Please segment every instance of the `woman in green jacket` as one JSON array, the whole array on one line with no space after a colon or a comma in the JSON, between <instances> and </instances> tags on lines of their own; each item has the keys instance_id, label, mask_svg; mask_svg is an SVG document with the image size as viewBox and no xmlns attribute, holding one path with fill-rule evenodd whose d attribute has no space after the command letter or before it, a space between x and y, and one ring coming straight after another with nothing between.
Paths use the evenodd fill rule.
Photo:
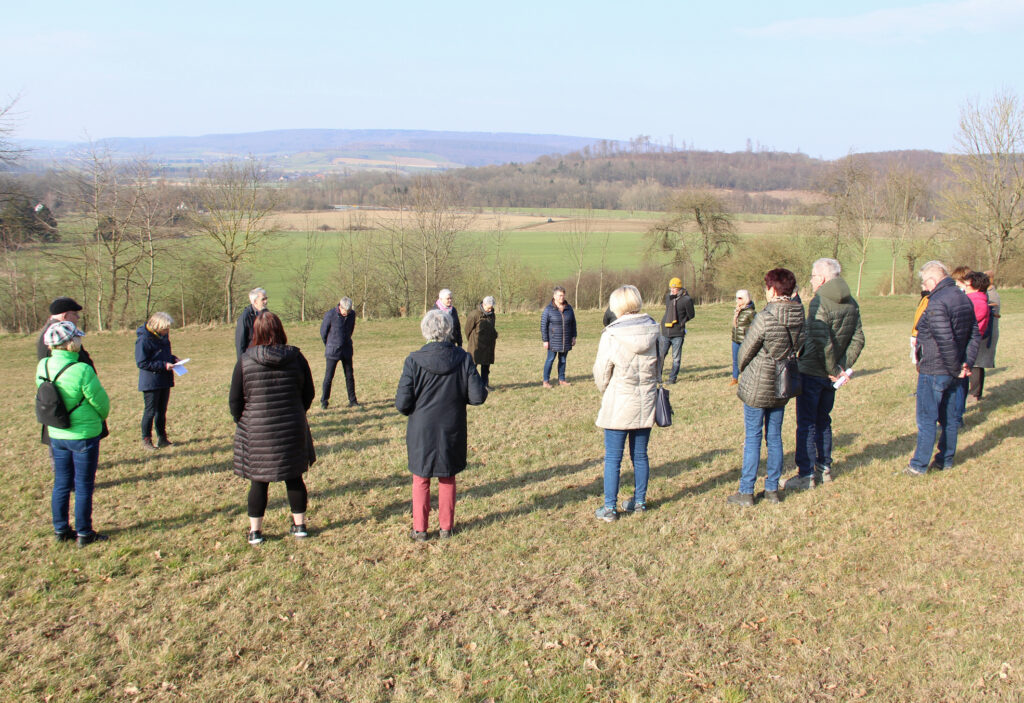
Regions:
<instances>
[{"instance_id":1,"label":"woman in green jacket","mask_svg":"<svg viewBox=\"0 0 1024 703\"><path fill-rule=\"evenodd\" d=\"M756 314L756 310L749 293L746 289L740 289L736 293L734 313L732 323L732 379L728 385L732 386L737 385L739 377L738 358L738 352L748 330Z\"/></svg>"},{"instance_id":2,"label":"woman in green jacket","mask_svg":"<svg viewBox=\"0 0 1024 703\"><path fill-rule=\"evenodd\" d=\"M100 434L109 411L109 399L92 368L78 360L82 333L73 322L65 321L52 324L44 334L44 343L51 349L51 356L40 360L37 367L36 387L46 380L52 380L70 416L70 428L48 427L55 479L51 502L55 538L62 542L76 538L79 548L108 538L92 529L92 502L98 458ZM72 491L75 495L75 527L69 525L69 502Z\"/></svg>"}]
</instances>

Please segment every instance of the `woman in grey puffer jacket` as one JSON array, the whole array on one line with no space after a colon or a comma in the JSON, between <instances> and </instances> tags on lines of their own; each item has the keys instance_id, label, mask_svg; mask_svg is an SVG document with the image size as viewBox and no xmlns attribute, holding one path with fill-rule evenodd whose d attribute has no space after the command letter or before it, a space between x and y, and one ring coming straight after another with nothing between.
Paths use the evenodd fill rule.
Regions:
<instances>
[{"instance_id":1,"label":"woman in grey puffer jacket","mask_svg":"<svg viewBox=\"0 0 1024 703\"><path fill-rule=\"evenodd\" d=\"M776 397L776 362L801 349L804 335L804 311L801 304L791 299L796 287L796 278L789 269L775 268L765 275L767 305L755 318L747 332L738 354L741 374L737 394L744 404L745 435L742 470L739 491L728 498L729 502L747 506L753 505L753 493L759 464L762 435L767 446L765 497L769 502L779 502L778 485L782 473L783 449L781 432L787 399Z\"/></svg>"}]
</instances>

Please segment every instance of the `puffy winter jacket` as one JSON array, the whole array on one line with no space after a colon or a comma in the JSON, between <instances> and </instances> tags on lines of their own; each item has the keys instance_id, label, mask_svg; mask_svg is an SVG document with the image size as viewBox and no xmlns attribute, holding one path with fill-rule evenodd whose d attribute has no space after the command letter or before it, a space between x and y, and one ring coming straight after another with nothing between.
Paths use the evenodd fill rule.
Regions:
<instances>
[{"instance_id":1,"label":"puffy winter jacket","mask_svg":"<svg viewBox=\"0 0 1024 703\"><path fill-rule=\"evenodd\" d=\"M100 435L110 408L109 398L92 367L80 361L78 353L60 349L52 350L51 356L40 360L37 365L36 376L36 387L40 386L47 375L52 380L62 369L71 364L57 379L54 384L66 408L70 411L71 427L64 429L48 426L49 438L66 440L81 439L90 439Z\"/></svg>"},{"instance_id":2,"label":"puffy winter jacket","mask_svg":"<svg viewBox=\"0 0 1024 703\"><path fill-rule=\"evenodd\" d=\"M312 375L307 361L298 348L287 345L250 346L237 362L233 373L228 406L237 424L234 445L234 472L248 479L264 482L280 481L301 476L316 459L306 415L315 395Z\"/></svg>"},{"instance_id":3,"label":"puffy winter jacket","mask_svg":"<svg viewBox=\"0 0 1024 703\"><path fill-rule=\"evenodd\" d=\"M547 342L549 351L566 352L572 349L573 341L577 336L577 329L576 320L572 306L566 301L561 311L552 301L544 308L541 318L541 337L543 342Z\"/></svg>"},{"instance_id":4,"label":"puffy winter jacket","mask_svg":"<svg viewBox=\"0 0 1024 703\"><path fill-rule=\"evenodd\" d=\"M756 314L756 310L753 302L751 301L742 309L736 317L736 323L732 330L732 341L738 343L742 343L749 327L752 323Z\"/></svg>"},{"instance_id":5,"label":"puffy winter jacket","mask_svg":"<svg viewBox=\"0 0 1024 703\"><path fill-rule=\"evenodd\" d=\"M768 303L753 321L739 350L738 357L738 366L741 373L738 389L738 396L746 404L752 407L765 408L783 407L788 400L776 397L776 361L784 358L794 349L799 350L804 340L804 310L800 303L791 300Z\"/></svg>"},{"instance_id":6,"label":"puffy winter jacket","mask_svg":"<svg viewBox=\"0 0 1024 703\"><path fill-rule=\"evenodd\" d=\"M837 277L823 283L810 303L805 324L805 341L798 368L802 374L818 377L834 376L855 364L864 346L865 342L858 305L844 279Z\"/></svg>"},{"instance_id":7,"label":"puffy winter jacket","mask_svg":"<svg viewBox=\"0 0 1024 703\"><path fill-rule=\"evenodd\" d=\"M325 313L320 330L320 335L325 347L325 358L330 360L351 359L353 355L352 337L354 330L356 319L354 311L350 310L347 315L342 315L338 307L333 307Z\"/></svg>"},{"instance_id":8,"label":"puffy winter jacket","mask_svg":"<svg viewBox=\"0 0 1024 703\"><path fill-rule=\"evenodd\" d=\"M640 313L621 316L606 327L601 336L593 370L595 384L603 393L601 406L595 425L605 429L627 430L652 427L654 423L655 399L658 376L656 351L659 334L659 324L647 314Z\"/></svg>"},{"instance_id":9,"label":"puffy winter jacket","mask_svg":"<svg viewBox=\"0 0 1024 703\"><path fill-rule=\"evenodd\" d=\"M924 374L958 376L965 362L969 368L974 365L979 347L980 335L972 303L955 284L952 278L947 276L938 283L929 295L929 301L918 323L918 349L920 353L919 372Z\"/></svg>"},{"instance_id":10,"label":"puffy winter jacket","mask_svg":"<svg viewBox=\"0 0 1024 703\"><path fill-rule=\"evenodd\" d=\"M135 351L135 360L139 370L138 391L149 391L174 387L174 372L166 369L166 362L177 362L177 357L172 354L169 335L158 335L149 330L144 326L140 326L137 330L137 337Z\"/></svg>"},{"instance_id":11,"label":"puffy winter jacket","mask_svg":"<svg viewBox=\"0 0 1024 703\"><path fill-rule=\"evenodd\" d=\"M395 400L396 410L409 417L406 436L409 472L421 477L453 477L466 467L468 435L466 405L483 405L487 396L487 391L470 355L447 341L428 343L420 349L409 354L405 361Z\"/></svg>"}]
</instances>

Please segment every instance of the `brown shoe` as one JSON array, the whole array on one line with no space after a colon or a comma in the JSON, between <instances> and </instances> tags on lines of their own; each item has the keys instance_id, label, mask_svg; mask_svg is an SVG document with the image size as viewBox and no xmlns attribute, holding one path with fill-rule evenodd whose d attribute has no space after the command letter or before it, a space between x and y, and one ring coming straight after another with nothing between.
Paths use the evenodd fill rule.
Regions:
<instances>
[{"instance_id":1,"label":"brown shoe","mask_svg":"<svg viewBox=\"0 0 1024 703\"><path fill-rule=\"evenodd\" d=\"M544 381L541 385L545 388L552 388L552 386L548 381Z\"/></svg>"},{"instance_id":2,"label":"brown shoe","mask_svg":"<svg viewBox=\"0 0 1024 703\"><path fill-rule=\"evenodd\" d=\"M734 379L731 379L728 385L730 386L734 386L738 385L738 379L732 378Z\"/></svg>"},{"instance_id":3,"label":"brown shoe","mask_svg":"<svg viewBox=\"0 0 1024 703\"><path fill-rule=\"evenodd\" d=\"M150 451L155 451L157 447L153 443L150 437L142 437L142 445L145 450Z\"/></svg>"},{"instance_id":4,"label":"brown shoe","mask_svg":"<svg viewBox=\"0 0 1024 703\"><path fill-rule=\"evenodd\" d=\"M568 386L572 385L568 382L563 380L560 380L559 383L562 386Z\"/></svg>"}]
</instances>

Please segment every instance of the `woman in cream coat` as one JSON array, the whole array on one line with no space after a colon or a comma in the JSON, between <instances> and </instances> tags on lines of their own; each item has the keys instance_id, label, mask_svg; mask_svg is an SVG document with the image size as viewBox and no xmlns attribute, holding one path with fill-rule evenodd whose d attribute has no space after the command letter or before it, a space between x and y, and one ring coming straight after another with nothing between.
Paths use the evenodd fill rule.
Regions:
<instances>
[{"instance_id":1,"label":"woman in cream coat","mask_svg":"<svg viewBox=\"0 0 1024 703\"><path fill-rule=\"evenodd\" d=\"M596 385L603 393L602 404L595 424L604 429L605 453L604 478L604 505L595 511L596 518L609 522L618 519L616 510L621 460L627 440L634 469L634 495L621 506L624 512L644 511L649 469L647 446L654 420L657 379L657 342L659 334L659 324L648 315L641 313L642 298L636 286L626 285L615 290L610 297L610 308L618 318L606 327L602 334L593 370Z\"/></svg>"}]
</instances>

